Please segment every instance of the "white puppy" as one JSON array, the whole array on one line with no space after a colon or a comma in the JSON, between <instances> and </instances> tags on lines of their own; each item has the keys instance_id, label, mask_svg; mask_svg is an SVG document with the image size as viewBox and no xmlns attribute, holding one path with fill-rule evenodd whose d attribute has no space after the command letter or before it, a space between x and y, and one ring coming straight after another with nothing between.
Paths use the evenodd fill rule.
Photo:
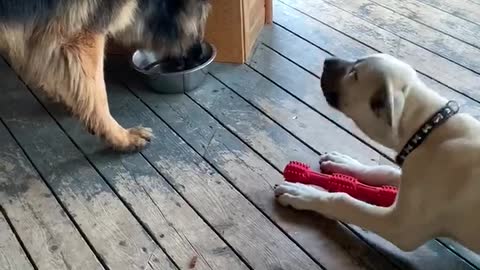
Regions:
<instances>
[{"instance_id":1,"label":"white puppy","mask_svg":"<svg viewBox=\"0 0 480 270\"><path fill-rule=\"evenodd\" d=\"M404 250L413 250L434 237L450 237L476 252L480 251L480 217L478 213L480 206L480 123L468 114L456 114L458 107L427 87L418 77L414 69L405 63L389 55L377 54L351 62L335 58L326 60L321 81L323 91L328 103L352 119L371 138L399 153L397 161L402 169L385 166L366 166L345 155L333 153L322 156L320 162L322 170L329 173L337 172L351 175L371 185L392 185L400 187L395 203L390 207L378 207L355 199L344 193L331 193L307 185L286 183L276 187L275 192L280 204L302 210L312 210L334 219L362 227L378 234Z\"/></svg>"}]
</instances>

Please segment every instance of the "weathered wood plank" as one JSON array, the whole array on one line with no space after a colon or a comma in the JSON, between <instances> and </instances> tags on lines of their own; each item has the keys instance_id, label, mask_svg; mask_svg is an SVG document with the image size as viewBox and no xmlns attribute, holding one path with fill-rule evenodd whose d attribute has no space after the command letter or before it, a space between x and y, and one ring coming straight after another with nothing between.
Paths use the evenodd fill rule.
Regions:
<instances>
[{"instance_id":1,"label":"weathered wood plank","mask_svg":"<svg viewBox=\"0 0 480 270\"><path fill-rule=\"evenodd\" d=\"M475 46L480 46L480 25L471 22L460 18L436 8L420 2L419 0L404 0L400 1L390 0L372 0L372 2L390 9L399 14L403 15L410 19L421 23L466 42ZM476 8L480 9L480 5ZM464 0L460 1L463 2L467 2Z\"/></svg>"},{"instance_id":2,"label":"weathered wood plank","mask_svg":"<svg viewBox=\"0 0 480 270\"><path fill-rule=\"evenodd\" d=\"M322 269L319 265L309 257L250 202L207 162L130 92L126 88L117 87L108 93L112 105L111 110L116 119L127 125L134 125L139 122L152 128L156 137L149 147L142 151L143 156L166 178L182 196L222 237L254 269ZM118 75L119 79L125 75Z\"/></svg>"},{"instance_id":3,"label":"weathered wood plank","mask_svg":"<svg viewBox=\"0 0 480 270\"><path fill-rule=\"evenodd\" d=\"M193 256L198 258L195 265L195 270L206 269L214 270L219 269L239 270L248 269L239 258L201 218L189 205L151 165L139 153L123 155L103 150L105 146L94 137L85 132L77 120L68 116L64 110L45 99L41 98L43 104L77 145L130 208L134 211L136 215L151 232L173 261L182 269L188 269ZM110 108L123 114L122 102L118 102L112 97ZM112 91L117 91L118 85L110 85L106 86Z\"/></svg>"},{"instance_id":4,"label":"weathered wood plank","mask_svg":"<svg viewBox=\"0 0 480 270\"><path fill-rule=\"evenodd\" d=\"M146 90L144 85L136 80L129 80L127 85L184 139L217 169L231 181L233 185L243 193L308 252L327 269L392 269L392 265L370 248L345 227L321 218L312 221L310 214L299 214L283 208L278 209L273 202L272 187L281 181L281 174L251 149L237 138L186 96L180 95L165 96L156 94ZM270 123L260 127L254 125L245 128L256 129L258 137L251 140L261 140L268 137L265 133L277 134L276 130L269 129L275 124ZM223 87L211 77L208 83L198 91L218 90ZM291 148L287 140L282 142L282 147L269 146L269 151L276 151L281 148L287 149L293 153L298 151ZM316 163L316 154L310 157L312 163ZM296 156L304 160L309 159L309 156ZM242 108L235 108L234 111L243 113ZM306 152L300 149L299 154Z\"/></svg>"},{"instance_id":5,"label":"weathered wood plank","mask_svg":"<svg viewBox=\"0 0 480 270\"><path fill-rule=\"evenodd\" d=\"M104 269L101 265L80 234L76 229L32 165L4 126L0 124L0 181L0 202L9 219L31 256L38 269L47 269L51 270L62 269ZM2 73L2 80L0 84L0 91L4 94L7 79L11 74ZM0 59L0 70L4 70L3 60Z\"/></svg>"},{"instance_id":6,"label":"weathered wood plank","mask_svg":"<svg viewBox=\"0 0 480 270\"><path fill-rule=\"evenodd\" d=\"M280 56L269 49L260 46L252 57L250 64L259 72L263 75L274 81L286 90L304 102L310 105L351 132L359 136L363 141L368 143L379 151L387 155L392 156L390 151L376 143L369 142L367 137L362 133L356 134L357 129L353 129L349 122L331 115L331 111L325 109L324 98L318 94L320 90L318 79L323 68L323 59L327 54L323 51L303 40L278 27L265 29L260 40L280 53L284 56L290 58L288 60ZM422 78L428 86L447 98L456 100L461 106L462 111L470 114L480 120L480 107L478 103L471 100L432 80L422 76ZM454 242L442 240L453 250L459 253L473 264L478 265L480 257L474 253L466 251L466 249ZM285 76L285 74L295 74L295 76ZM290 61L297 63L301 68L293 64ZM296 109L293 113L301 115ZM388 164L393 165L391 161L382 164ZM292 52L292 48L300 48Z\"/></svg>"},{"instance_id":7,"label":"weathered wood plank","mask_svg":"<svg viewBox=\"0 0 480 270\"><path fill-rule=\"evenodd\" d=\"M409 63L419 71L452 88L480 101L480 92L477 88L480 83L480 76L473 72L397 36L346 12L323 2L282 0L274 2L276 15L275 22L279 24L316 45L327 51L343 46L342 41L350 39L346 35L367 45L360 49L366 54L379 51L393 55ZM288 6L301 10L312 17L304 16L306 15ZM348 48L343 48L343 51L348 51ZM339 16L343 19L338 20ZM343 37L340 32L344 33Z\"/></svg>"},{"instance_id":8,"label":"weathered wood plank","mask_svg":"<svg viewBox=\"0 0 480 270\"><path fill-rule=\"evenodd\" d=\"M480 7L479 3L469 0L416 0L429 5L435 8L442 10L460 18L468 20L472 22L480 25Z\"/></svg>"},{"instance_id":9,"label":"weathered wood plank","mask_svg":"<svg viewBox=\"0 0 480 270\"><path fill-rule=\"evenodd\" d=\"M36 265L40 269L86 269L103 269L103 268L64 212L40 178L32 166L3 126L0 127L0 140L2 144L0 148L0 203L4 209Z\"/></svg>"},{"instance_id":10,"label":"weathered wood plank","mask_svg":"<svg viewBox=\"0 0 480 270\"><path fill-rule=\"evenodd\" d=\"M147 265L152 269L176 269L160 248L151 238L104 181L58 126L4 62L0 60L0 74L2 74L2 97L0 101L0 117L10 130L39 172L68 211L93 246L105 265L112 269L144 269Z\"/></svg>"},{"instance_id":11,"label":"weathered wood plank","mask_svg":"<svg viewBox=\"0 0 480 270\"><path fill-rule=\"evenodd\" d=\"M450 239L446 238L442 238L441 241L451 249L458 253L459 254L466 260L470 262L471 264L480 269L480 255L466 248L454 241Z\"/></svg>"},{"instance_id":12,"label":"weathered wood plank","mask_svg":"<svg viewBox=\"0 0 480 270\"><path fill-rule=\"evenodd\" d=\"M337 0L311 1L307 0L302 6L302 10L306 7L310 8L310 12L322 11L326 8L334 7L331 12L335 11L336 9L346 11L367 22L422 47L450 60L460 65L473 70L478 73L480 70L480 61L475 60L480 58L480 51L478 48L461 41L408 18L369 0ZM371 27L369 24L364 22L367 27ZM402 0L401 5L404 5ZM331 7L326 6L331 4Z\"/></svg>"},{"instance_id":13,"label":"weathered wood plank","mask_svg":"<svg viewBox=\"0 0 480 270\"><path fill-rule=\"evenodd\" d=\"M20 269L23 270L35 269L29 261L25 253L20 244L17 240L14 233L0 210L0 270L16 270Z\"/></svg>"}]
</instances>

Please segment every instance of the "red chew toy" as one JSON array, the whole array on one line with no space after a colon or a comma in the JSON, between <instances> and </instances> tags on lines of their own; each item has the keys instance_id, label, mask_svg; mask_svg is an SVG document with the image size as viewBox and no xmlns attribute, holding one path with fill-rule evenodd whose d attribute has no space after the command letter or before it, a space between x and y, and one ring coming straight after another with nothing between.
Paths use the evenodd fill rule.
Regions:
<instances>
[{"instance_id":1,"label":"red chew toy","mask_svg":"<svg viewBox=\"0 0 480 270\"><path fill-rule=\"evenodd\" d=\"M300 162L292 161L284 168L284 177L287 182L297 182L305 184L315 185L323 188L330 192L344 192L357 199L374 205L387 207L393 204L397 194L397 188L390 186L383 186L379 187L367 185L350 176L341 174L332 174L332 175L320 173L311 170L309 166Z\"/></svg>"}]
</instances>

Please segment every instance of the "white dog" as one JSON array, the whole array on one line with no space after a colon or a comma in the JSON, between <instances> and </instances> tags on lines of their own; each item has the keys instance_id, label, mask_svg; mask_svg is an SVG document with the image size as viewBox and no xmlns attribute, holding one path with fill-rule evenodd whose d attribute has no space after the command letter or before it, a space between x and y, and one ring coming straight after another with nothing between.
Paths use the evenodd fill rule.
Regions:
<instances>
[{"instance_id":1,"label":"white dog","mask_svg":"<svg viewBox=\"0 0 480 270\"><path fill-rule=\"evenodd\" d=\"M456 114L458 108L455 102L449 102L421 82L414 69L407 64L389 55L377 54L351 62L335 58L325 60L321 82L323 91L328 103L350 117L369 137L398 152L397 162L401 169L385 166L368 166L342 154L332 153L321 156L320 167L323 172L348 174L368 184L399 186L399 192L393 205L389 207L378 207L355 199L344 193L331 193L315 187L287 182L275 188L275 193L280 204L302 210L312 210L334 219L359 226L374 232L406 251L415 249L430 239L442 236L451 238L474 251L480 251L480 217L478 213L480 206L480 124L468 114Z\"/></svg>"}]
</instances>

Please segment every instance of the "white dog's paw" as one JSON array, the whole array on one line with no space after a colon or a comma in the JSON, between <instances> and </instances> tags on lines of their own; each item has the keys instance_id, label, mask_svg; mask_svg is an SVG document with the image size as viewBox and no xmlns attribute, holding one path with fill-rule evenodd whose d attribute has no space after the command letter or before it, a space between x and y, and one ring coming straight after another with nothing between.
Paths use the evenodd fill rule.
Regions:
<instances>
[{"instance_id":1,"label":"white dog's paw","mask_svg":"<svg viewBox=\"0 0 480 270\"><path fill-rule=\"evenodd\" d=\"M330 161L332 162L349 165L353 166L358 165L362 165L360 162L353 158L347 155L337 152L329 152L331 153L326 153L321 156L319 162L321 163Z\"/></svg>"},{"instance_id":2,"label":"white dog's paw","mask_svg":"<svg viewBox=\"0 0 480 270\"><path fill-rule=\"evenodd\" d=\"M319 162L321 171L327 173L337 173L351 175L351 176L360 175L364 173L367 166L363 165L358 161L346 155L340 153L334 152L330 152L332 153L327 153L321 156Z\"/></svg>"},{"instance_id":3,"label":"white dog's paw","mask_svg":"<svg viewBox=\"0 0 480 270\"><path fill-rule=\"evenodd\" d=\"M284 182L286 183L276 186L274 191L278 201L281 205L286 206L290 206L296 209L301 210L315 210L315 204L320 201L328 195L328 192L324 190L319 187L315 187L298 183Z\"/></svg>"}]
</instances>

